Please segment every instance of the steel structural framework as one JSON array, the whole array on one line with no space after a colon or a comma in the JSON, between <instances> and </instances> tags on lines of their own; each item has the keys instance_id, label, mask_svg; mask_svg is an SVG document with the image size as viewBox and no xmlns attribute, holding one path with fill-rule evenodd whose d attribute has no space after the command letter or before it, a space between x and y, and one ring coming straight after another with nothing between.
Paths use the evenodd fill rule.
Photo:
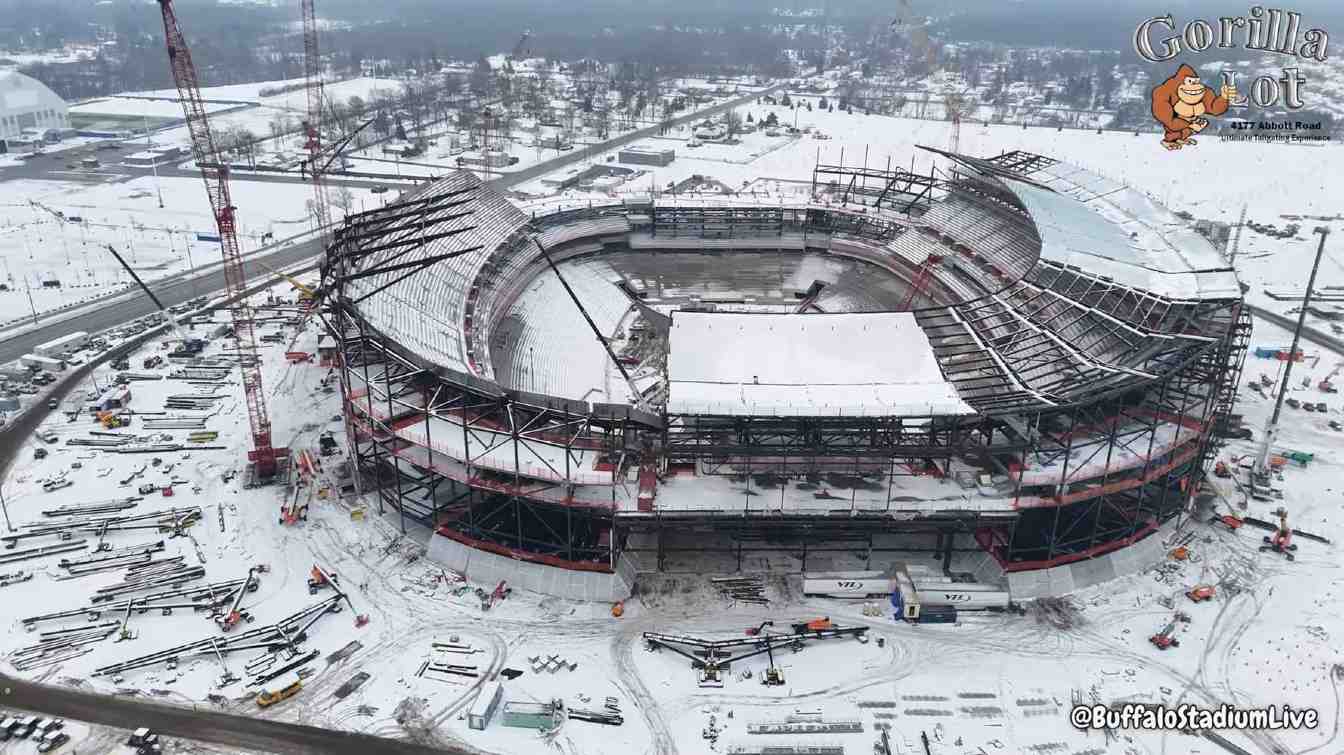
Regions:
<instances>
[{"instance_id":1,"label":"steel structural framework","mask_svg":"<svg viewBox=\"0 0 1344 755\"><path fill-rule=\"evenodd\" d=\"M1132 543L1186 511L1217 447L1215 429L1231 408L1251 326L1237 299L1173 301L1046 261L1023 266L1007 246L970 245L914 223L832 206L714 207L634 203L577 209L539 217L497 251L498 263L472 287L476 328L487 328L494 303L535 260L526 257L528 234L616 217L654 237L695 240L800 236L803 249L828 250L838 238L861 239L873 249L914 233L953 249L951 269L980 287L975 298L949 299L965 282L948 284L915 313L950 381L978 414L960 417L732 417L653 415L620 405L594 404L503 389L491 381L436 366L370 325L344 291L341 271L378 240L376 218L353 217L332 245L331 320L338 331L356 459L366 488L406 517L478 547L573 568L612 568L628 542L654 550L659 564L680 546L663 534L705 532L728 536L737 555L790 542L807 551L881 552L873 537L881 532L927 535L926 549L948 559L959 539L993 555L1006 570L1032 569L1088 558ZM848 486L890 486L903 475L948 476L954 459L969 459L1011 481L1012 510L940 509L912 515L888 496L888 509L857 508L838 496L831 511L796 516L768 503L788 481L844 480ZM1022 213L988 181L923 181L893 172L850 181L849 202L925 201L936 192L956 191L960 201L983 204L1016 229ZM744 507L720 511L675 510L644 498L649 476L680 466L733 477L744 491ZM1015 154L1000 162L1005 171L1041 163ZM906 260L885 267L913 277L918 266Z\"/></svg>"}]
</instances>

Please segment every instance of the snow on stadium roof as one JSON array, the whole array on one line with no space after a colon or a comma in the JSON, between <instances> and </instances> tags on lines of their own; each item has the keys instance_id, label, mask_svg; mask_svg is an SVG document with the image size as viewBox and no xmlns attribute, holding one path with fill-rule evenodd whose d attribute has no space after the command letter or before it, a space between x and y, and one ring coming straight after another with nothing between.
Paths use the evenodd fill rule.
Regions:
<instances>
[{"instance_id":1,"label":"snow on stadium roof","mask_svg":"<svg viewBox=\"0 0 1344 755\"><path fill-rule=\"evenodd\" d=\"M1239 298L1240 291L1236 275L1217 249L1176 215L1140 192L1081 168L1060 162L1031 171L1027 182L998 174L1023 203L1036 224L1042 240L1041 259L1069 265L1135 288L1177 300Z\"/></svg>"},{"instance_id":2,"label":"snow on stadium roof","mask_svg":"<svg viewBox=\"0 0 1344 755\"><path fill-rule=\"evenodd\" d=\"M926 336L911 313L864 313L813 315L675 312L673 316L668 362L670 414L752 416L919 416L975 413L943 377Z\"/></svg>"},{"instance_id":3,"label":"snow on stadium roof","mask_svg":"<svg viewBox=\"0 0 1344 755\"><path fill-rule=\"evenodd\" d=\"M466 171L459 171L380 210L368 213L361 220L372 227L360 239L376 249L360 262L362 271L386 266L389 270L362 277L351 284L347 293L370 323L436 364L471 376L483 371L490 378L489 365L482 360L469 364L464 335L465 304L470 286L486 260L513 233L526 224L528 218L499 193ZM423 270L410 275L407 267L419 262L429 262Z\"/></svg>"}]
</instances>

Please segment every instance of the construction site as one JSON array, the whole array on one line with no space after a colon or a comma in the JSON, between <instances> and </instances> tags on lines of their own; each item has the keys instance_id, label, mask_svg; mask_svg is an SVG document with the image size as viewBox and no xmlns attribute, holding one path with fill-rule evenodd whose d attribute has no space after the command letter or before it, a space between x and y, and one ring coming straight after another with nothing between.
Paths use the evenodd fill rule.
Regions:
<instances>
[{"instance_id":1,"label":"construction site","mask_svg":"<svg viewBox=\"0 0 1344 755\"><path fill-rule=\"evenodd\" d=\"M1203 200L1169 207L1129 173L1118 177L1024 126L962 139L966 103L949 90L939 131L892 142L909 153L879 160L857 141L777 176L697 173L642 194L613 190L652 169L760 147L687 116L696 159L647 143L597 143L585 169L563 154L528 179L556 187L547 197L504 188L490 160L378 193L373 209L336 206L352 135L334 136L322 83L322 18L303 0L303 186L314 218L304 253L278 259L243 249L239 229L265 211L234 198L241 173L219 140L175 2L159 0L169 67L213 220L219 260L164 283L151 279L123 245L98 242L134 287L0 332L0 346L23 353L7 371L0 441L0 594L11 607L0 676L0 748L8 752L176 752L731 753L735 755L1278 753L1336 750L1343 678L1333 545L1343 534L1336 500L1344 344L1318 326L1334 297L1331 216L1303 235L1255 221L1207 181L1221 221L1202 220ZM1141 728L1078 724L1077 711L1147 709L1308 710L1318 725ZM1273 310L1246 281L1246 262L1281 253ZM797 162L798 131L752 170ZM744 97L770 107L789 82L766 82ZM896 119L876 115L864 138L890 132ZM527 31L505 60L521 63ZM149 314L106 321L129 305Z\"/></svg>"}]
</instances>

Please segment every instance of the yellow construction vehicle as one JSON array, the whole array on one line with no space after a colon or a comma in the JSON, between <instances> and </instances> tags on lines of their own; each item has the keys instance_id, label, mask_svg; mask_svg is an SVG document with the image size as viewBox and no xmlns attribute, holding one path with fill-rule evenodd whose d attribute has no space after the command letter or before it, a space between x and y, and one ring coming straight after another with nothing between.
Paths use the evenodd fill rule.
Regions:
<instances>
[{"instance_id":1,"label":"yellow construction vehicle","mask_svg":"<svg viewBox=\"0 0 1344 755\"><path fill-rule=\"evenodd\" d=\"M115 429L125 427L131 424L131 417L118 411L103 411L97 413L96 417L98 421L104 429Z\"/></svg>"},{"instance_id":2,"label":"yellow construction vehicle","mask_svg":"<svg viewBox=\"0 0 1344 755\"><path fill-rule=\"evenodd\" d=\"M292 276L286 273L279 271L260 261L256 261L257 264L272 273L285 279L299 292L298 296L299 302L309 302L315 300L318 296L317 290L312 287L302 283Z\"/></svg>"},{"instance_id":3,"label":"yellow construction vehicle","mask_svg":"<svg viewBox=\"0 0 1344 755\"><path fill-rule=\"evenodd\" d=\"M290 697L302 689L303 685L301 679L295 674L290 674L278 681L277 686L261 690L256 699L258 707L267 707Z\"/></svg>"}]
</instances>

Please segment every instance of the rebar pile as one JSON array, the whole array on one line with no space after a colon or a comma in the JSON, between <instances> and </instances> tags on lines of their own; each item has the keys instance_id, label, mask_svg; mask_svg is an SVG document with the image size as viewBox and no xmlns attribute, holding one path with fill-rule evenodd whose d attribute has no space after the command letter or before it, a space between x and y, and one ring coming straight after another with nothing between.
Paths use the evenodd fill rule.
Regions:
<instances>
[{"instance_id":1,"label":"rebar pile","mask_svg":"<svg viewBox=\"0 0 1344 755\"><path fill-rule=\"evenodd\" d=\"M232 372L232 368L221 366L185 366L169 374L170 378L183 380L217 382L227 379Z\"/></svg>"},{"instance_id":2,"label":"rebar pile","mask_svg":"<svg viewBox=\"0 0 1344 755\"><path fill-rule=\"evenodd\" d=\"M768 605L769 601L764 594L764 583L761 576L750 576L748 577L737 577L711 578L711 581L722 596L731 600L760 605Z\"/></svg>"},{"instance_id":3,"label":"rebar pile","mask_svg":"<svg viewBox=\"0 0 1344 755\"><path fill-rule=\"evenodd\" d=\"M197 430L204 429L206 421L205 417L164 417L166 418L145 419L143 425L146 430L160 431L165 430Z\"/></svg>"},{"instance_id":4,"label":"rebar pile","mask_svg":"<svg viewBox=\"0 0 1344 755\"><path fill-rule=\"evenodd\" d=\"M96 625L54 630L41 633L39 642L33 645L21 648L10 655L9 660L18 671L25 671L55 664L86 654L93 649L87 646L104 640L116 630L119 622L111 621Z\"/></svg>"},{"instance_id":5,"label":"rebar pile","mask_svg":"<svg viewBox=\"0 0 1344 755\"><path fill-rule=\"evenodd\" d=\"M82 516L111 513L135 507L142 498L138 497L130 497L122 499L115 499L84 504L71 504L60 506L54 509L48 509L41 512L44 516L52 517L69 516Z\"/></svg>"},{"instance_id":6,"label":"rebar pile","mask_svg":"<svg viewBox=\"0 0 1344 755\"><path fill-rule=\"evenodd\" d=\"M178 394L168 396L164 403L165 409L174 410L204 411L213 409L216 401L229 397L228 394Z\"/></svg>"}]
</instances>

